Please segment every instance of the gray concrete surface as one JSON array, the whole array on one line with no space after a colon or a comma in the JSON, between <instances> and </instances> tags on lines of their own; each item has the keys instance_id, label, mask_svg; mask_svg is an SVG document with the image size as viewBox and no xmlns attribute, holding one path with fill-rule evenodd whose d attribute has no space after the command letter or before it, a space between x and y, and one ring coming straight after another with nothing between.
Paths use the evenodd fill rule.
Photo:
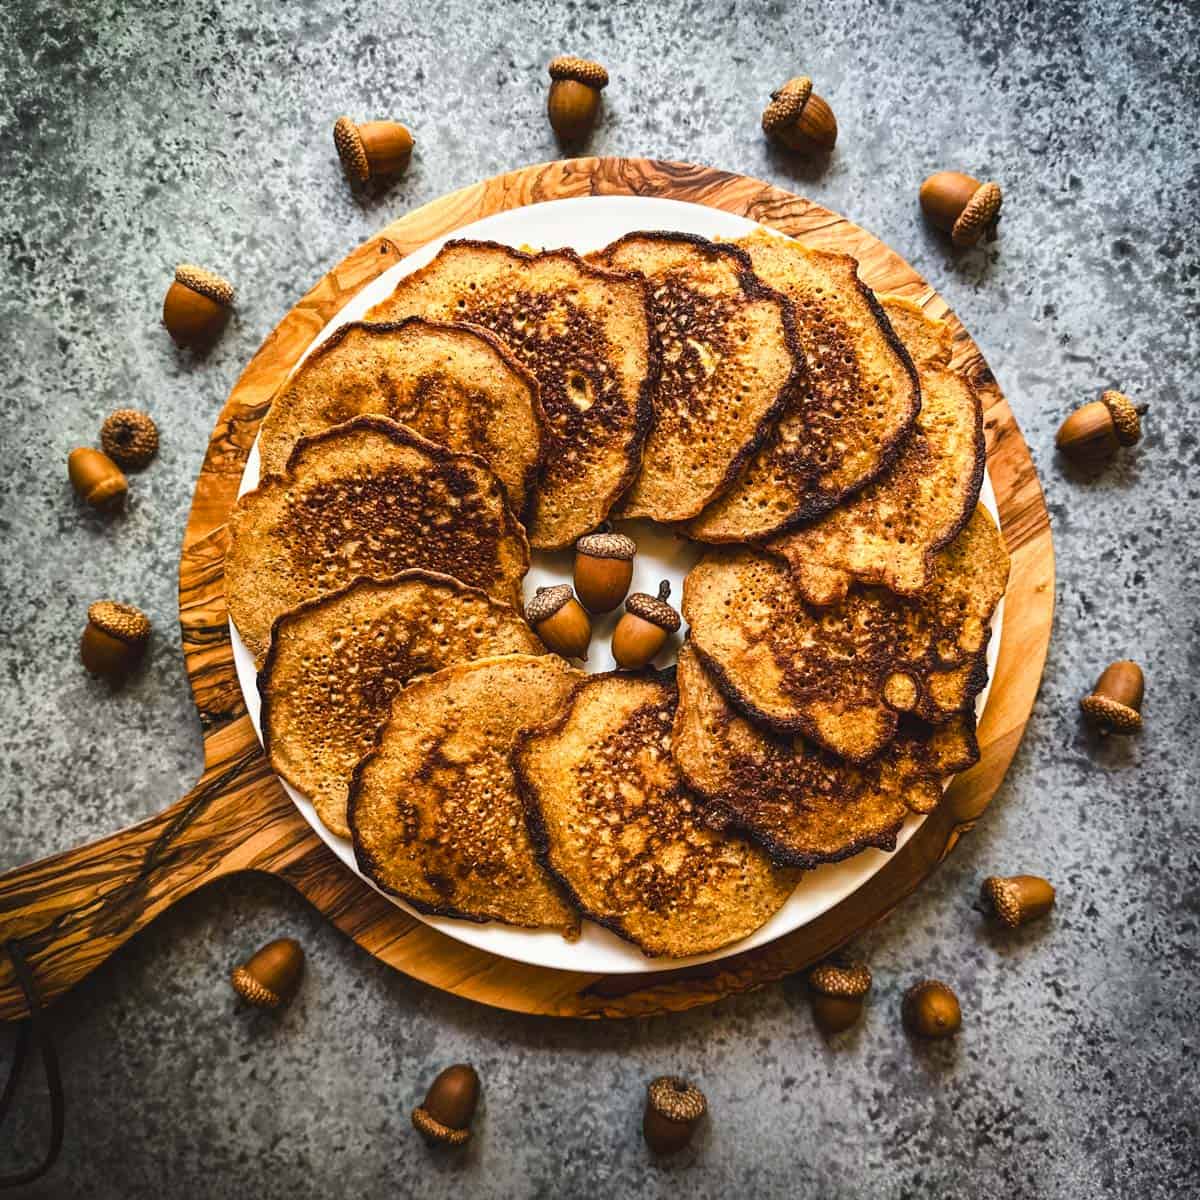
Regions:
<instances>
[{"instance_id":1,"label":"gray concrete surface","mask_svg":"<svg viewBox=\"0 0 1200 1200\"><path fill-rule=\"evenodd\" d=\"M0 607L0 870L100 835L154 812L183 792L199 773L200 737L179 654L175 575L181 532L208 430L241 364L314 278L392 216L477 178L556 155L544 114L546 60L564 49L601 57L614 78L592 150L708 162L803 191L885 237L941 288L987 353L1037 459L1052 513L1059 565L1056 630L1040 699L1016 762L988 817L922 891L858 945L878 980L862 1028L828 1045L814 1030L798 980L678 1018L592 1027L509 1016L435 993L376 964L279 884L250 878L215 887L172 911L64 1000L55 1010L70 1103L63 1161L29 1196L604 1195L1159 1197L1199 1194L1196 1103L1198 567L1198 151L1200 16L1196 4L702 3L229 3L9 2L0 7L0 327ZM115 521L83 513L65 485L64 457L120 405L149 408L161 425L164 447ZM1095 481L1061 469L1052 436L1065 411L1113 384L1152 404L1144 444ZM926 173L950 165L1002 180L1008 199L999 239L984 249L957 255L920 223L915 190ZM203 362L175 351L159 325L160 298L176 260L210 264L239 285L239 315ZM142 604L158 630L146 670L116 697L84 676L75 649L88 602L109 594ZM420 142L409 174L380 196L355 199L338 173L329 128L340 112L405 119ZM799 70L812 75L840 118L841 143L824 170L797 163L763 145L757 118L770 89ZM437 1069L461 1058L479 1066L486 1094L474 1141L458 1158L428 1152L407 1119ZM708 1092L713 1120L678 1163L652 1164L637 1132L645 1080L663 1070L690 1075ZM228 967L258 942L288 932L308 948L309 970L297 1002L276 1017L239 1010L225 980ZM1082 728L1076 704L1102 665L1119 655L1139 658L1149 677L1144 736L1105 744ZM1043 872L1059 886L1060 906L1047 923L1007 937L984 929L970 906L981 876L998 871ZM924 973L946 977L962 995L966 1028L952 1045L913 1046L897 1022L902 989ZM0 1170L31 1156L44 1133L46 1105L35 1073L0 1138Z\"/></svg>"}]
</instances>

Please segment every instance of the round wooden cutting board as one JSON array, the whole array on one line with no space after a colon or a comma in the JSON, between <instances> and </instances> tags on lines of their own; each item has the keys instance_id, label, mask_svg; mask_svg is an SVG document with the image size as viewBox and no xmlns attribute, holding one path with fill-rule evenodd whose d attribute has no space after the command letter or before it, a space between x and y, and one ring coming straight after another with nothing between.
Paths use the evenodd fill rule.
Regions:
<instances>
[{"instance_id":1,"label":"round wooden cutting board","mask_svg":"<svg viewBox=\"0 0 1200 1200\"><path fill-rule=\"evenodd\" d=\"M213 430L185 532L180 569L180 615L188 673L205 732L205 771L196 788L162 814L98 842L0 876L0 944L18 938L46 1000L69 988L175 900L222 875L250 869L275 874L290 883L360 945L390 965L433 986L491 1005L536 1014L592 1018L641 1016L687 1009L762 985L805 967L884 917L925 879L989 805L1018 746L1039 685L1050 633L1054 593L1054 560L1047 512L1029 451L981 353L934 290L894 251L843 217L767 183L705 167L640 159L586 158L528 167L447 195L395 221L329 272L277 326L239 378ZM477 950L435 931L376 894L336 860L286 796L266 763L245 709L235 673L223 592L226 523L251 446L274 391L315 336L358 289L429 240L493 213L547 200L598 194L645 194L705 204L755 220L819 248L846 252L858 258L863 279L877 291L904 294L954 326L956 367L969 373L983 395L989 470L1012 563L998 663L979 733L981 761L955 780L938 809L868 883L818 919L763 947L705 965L651 974L603 976L523 965ZM0 1018L18 1019L26 1009L6 956L0 963Z\"/></svg>"}]
</instances>

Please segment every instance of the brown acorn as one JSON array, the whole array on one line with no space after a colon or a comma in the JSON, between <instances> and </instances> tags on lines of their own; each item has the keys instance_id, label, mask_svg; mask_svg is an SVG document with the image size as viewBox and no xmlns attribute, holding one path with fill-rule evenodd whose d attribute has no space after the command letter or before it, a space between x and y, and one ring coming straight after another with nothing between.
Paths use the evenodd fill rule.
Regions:
<instances>
[{"instance_id":1,"label":"brown acorn","mask_svg":"<svg viewBox=\"0 0 1200 1200\"><path fill-rule=\"evenodd\" d=\"M1001 189L996 182L983 183L961 172L943 171L930 176L921 186L919 197L922 210L932 225L950 234L954 246L967 247L975 245L998 220L1002 203Z\"/></svg>"},{"instance_id":2,"label":"brown acorn","mask_svg":"<svg viewBox=\"0 0 1200 1200\"><path fill-rule=\"evenodd\" d=\"M988 911L1007 927L1016 928L1046 915L1054 905L1056 893L1054 887L1046 880L1040 877L1025 875L1008 877L988 877L982 883L981 898Z\"/></svg>"},{"instance_id":3,"label":"brown acorn","mask_svg":"<svg viewBox=\"0 0 1200 1200\"><path fill-rule=\"evenodd\" d=\"M662 649L670 635L679 629L681 622L680 616L666 601L670 594L670 583L665 580L660 583L657 598L644 593L634 593L625 600L625 611L615 628L612 639L612 652L619 666L628 669L638 669L650 662Z\"/></svg>"},{"instance_id":4,"label":"brown acorn","mask_svg":"<svg viewBox=\"0 0 1200 1200\"><path fill-rule=\"evenodd\" d=\"M403 171L410 161L414 140L408 129L400 123L389 121L375 121L356 124L350 117L342 116L335 123L333 137L346 176L353 182L364 184L371 180L389 178Z\"/></svg>"},{"instance_id":5,"label":"brown acorn","mask_svg":"<svg viewBox=\"0 0 1200 1200\"><path fill-rule=\"evenodd\" d=\"M1136 405L1122 392L1107 389L1099 399L1080 406L1064 420L1056 435L1056 446L1065 457L1082 465L1095 466L1107 461L1121 448L1136 444L1141 438L1141 415L1147 411L1147 405Z\"/></svg>"},{"instance_id":6,"label":"brown acorn","mask_svg":"<svg viewBox=\"0 0 1200 1200\"><path fill-rule=\"evenodd\" d=\"M1144 675L1137 663L1130 660L1120 660L1109 665L1101 675L1091 693L1080 701L1081 708L1086 716L1104 733L1130 734L1141 731L1142 725L1141 707L1144 699Z\"/></svg>"},{"instance_id":7,"label":"brown acorn","mask_svg":"<svg viewBox=\"0 0 1200 1200\"><path fill-rule=\"evenodd\" d=\"M442 1071L433 1082L422 1105L413 1110L412 1117L413 1126L429 1140L445 1145L458 1146L466 1142L470 1135L469 1127L477 1107L480 1089L479 1076L470 1064L455 1064Z\"/></svg>"},{"instance_id":8,"label":"brown acorn","mask_svg":"<svg viewBox=\"0 0 1200 1200\"><path fill-rule=\"evenodd\" d=\"M675 1153L688 1144L707 1107L703 1093L693 1085L677 1077L663 1076L655 1079L648 1085L647 1098L643 1116L643 1135L648 1146L655 1154L666 1155Z\"/></svg>"},{"instance_id":9,"label":"brown acorn","mask_svg":"<svg viewBox=\"0 0 1200 1200\"><path fill-rule=\"evenodd\" d=\"M948 1037L957 1033L961 1026L961 1009L955 993L943 982L926 978L913 985L904 996L902 1007L902 1016L905 1027L913 1034L924 1038L935 1039Z\"/></svg>"},{"instance_id":10,"label":"brown acorn","mask_svg":"<svg viewBox=\"0 0 1200 1200\"><path fill-rule=\"evenodd\" d=\"M526 605L526 619L547 647L564 657L586 660L591 634L590 619L574 595L570 585L564 584L551 587L539 587L535 595Z\"/></svg>"},{"instance_id":11,"label":"brown acorn","mask_svg":"<svg viewBox=\"0 0 1200 1200\"><path fill-rule=\"evenodd\" d=\"M157 451L159 440L157 427L151 417L146 413L130 409L120 409L109 415L101 426L101 444L106 454L121 466L134 469L146 466Z\"/></svg>"},{"instance_id":12,"label":"brown acorn","mask_svg":"<svg viewBox=\"0 0 1200 1200\"><path fill-rule=\"evenodd\" d=\"M861 1018L864 999L871 987L872 979L869 968L864 963L836 960L831 960L814 966L808 978L810 1000L815 1023L824 1034L835 1034L848 1029Z\"/></svg>"},{"instance_id":13,"label":"brown acorn","mask_svg":"<svg viewBox=\"0 0 1200 1200\"><path fill-rule=\"evenodd\" d=\"M281 938L264 945L243 965L236 967L231 974L231 983L237 993L250 1004L264 1008L276 1008L291 998L297 988L304 966L304 953L298 942L290 938Z\"/></svg>"},{"instance_id":14,"label":"brown acorn","mask_svg":"<svg viewBox=\"0 0 1200 1200\"><path fill-rule=\"evenodd\" d=\"M206 269L189 264L181 264L176 268L175 275L164 299L162 321L176 344L197 349L207 348L216 339L229 318L234 299L234 288L225 279Z\"/></svg>"},{"instance_id":15,"label":"brown acorn","mask_svg":"<svg viewBox=\"0 0 1200 1200\"><path fill-rule=\"evenodd\" d=\"M548 117L556 135L564 143L580 142L592 131L597 119L601 101L601 93L609 81L607 71L599 63L565 54L552 60L548 69L552 80L547 103Z\"/></svg>"},{"instance_id":16,"label":"brown acorn","mask_svg":"<svg viewBox=\"0 0 1200 1200\"><path fill-rule=\"evenodd\" d=\"M594 614L609 612L617 608L625 597L631 582L636 545L628 536L608 531L602 531L581 537L577 542L574 566L574 584L576 593L584 607Z\"/></svg>"},{"instance_id":17,"label":"brown acorn","mask_svg":"<svg viewBox=\"0 0 1200 1200\"><path fill-rule=\"evenodd\" d=\"M71 451L68 460L68 472L70 481L77 494L89 505L98 509L111 509L121 505L128 490L128 481L116 464L104 453L89 447L82 447Z\"/></svg>"},{"instance_id":18,"label":"brown acorn","mask_svg":"<svg viewBox=\"0 0 1200 1200\"><path fill-rule=\"evenodd\" d=\"M151 630L150 621L142 611L134 606L110 600L94 602L88 609L88 621L80 641L80 654L83 664L90 674L106 678L115 683L120 682L130 673L143 656Z\"/></svg>"},{"instance_id":19,"label":"brown acorn","mask_svg":"<svg viewBox=\"0 0 1200 1200\"><path fill-rule=\"evenodd\" d=\"M808 76L794 77L772 94L771 102L763 113L761 123L764 132L770 137L791 150L812 155L829 153L835 146L838 134L838 126L832 110L825 100L814 93L812 81Z\"/></svg>"}]
</instances>

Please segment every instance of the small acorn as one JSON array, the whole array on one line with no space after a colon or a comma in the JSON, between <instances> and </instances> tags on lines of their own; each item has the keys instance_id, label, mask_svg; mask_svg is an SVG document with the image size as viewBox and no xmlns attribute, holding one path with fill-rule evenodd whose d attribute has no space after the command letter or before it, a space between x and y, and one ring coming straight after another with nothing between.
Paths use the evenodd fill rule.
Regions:
<instances>
[{"instance_id":1,"label":"small acorn","mask_svg":"<svg viewBox=\"0 0 1200 1200\"><path fill-rule=\"evenodd\" d=\"M1025 875L1008 877L990 876L984 880L981 889L981 898L987 910L1008 928L1016 928L1046 915L1055 903L1055 889L1048 881L1040 877Z\"/></svg>"},{"instance_id":2,"label":"small acorn","mask_svg":"<svg viewBox=\"0 0 1200 1200\"><path fill-rule=\"evenodd\" d=\"M665 580L660 583L657 598L644 593L634 593L626 599L625 610L614 631L612 638L612 652L619 666L628 669L637 669L646 665L660 652L670 635L678 630L681 624L680 616L666 601L670 594L670 583Z\"/></svg>"},{"instance_id":3,"label":"small acorn","mask_svg":"<svg viewBox=\"0 0 1200 1200\"><path fill-rule=\"evenodd\" d=\"M447 1145L458 1146L466 1142L470 1135L469 1127L477 1107L480 1089L479 1076L470 1064L457 1064L444 1069L432 1083L422 1105L413 1110L412 1119L414 1127L431 1141Z\"/></svg>"},{"instance_id":4,"label":"small acorn","mask_svg":"<svg viewBox=\"0 0 1200 1200\"><path fill-rule=\"evenodd\" d=\"M81 661L90 674L107 678L113 682L120 682L131 672L143 656L151 630L150 621L142 611L134 606L110 600L101 600L89 606L87 624L81 638L80 649Z\"/></svg>"},{"instance_id":5,"label":"small acorn","mask_svg":"<svg viewBox=\"0 0 1200 1200\"><path fill-rule=\"evenodd\" d=\"M130 409L118 409L105 419L101 429L101 444L105 453L119 465L136 470L147 465L157 451L159 440L158 430L152 418L146 413Z\"/></svg>"},{"instance_id":6,"label":"small acorn","mask_svg":"<svg viewBox=\"0 0 1200 1200\"><path fill-rule=\"evenodd\" d=\"M1104 671L1090 694L1080 701L1083 712L1103 733L1129 734L1140 731L1142 727L1141 707L1144 699L1144 675L1137 663L1130 660L1120 660L1109 665Z\"/></svg>"},{"instance_id":7,"label":"small acorn","mask_svg":"<svg viewBox=\"0 0 1200 1200\"><path fill-rule=\"evenodd\" d=\"M121 504L128 490L128 482L125 476L108 455L90 447L80 447L71 452L68 459L68 472L70 481L77 494L89 505L98 509L112 509Z\"/></svg>"},{"instance_id":8,"label":"small acorn","mask_svg":"<svg viewBox=\"0 0 1200 1200\"><path fill-rule=\"evenodd\" d=\"M236 967L231 974L231 983L237 993L250 1004L264 1008L276 1008L291 998L297 988L304 964L304 953L298 942L290 938L281 938L268 943L256 952L244 965Z\"/></svg>"},{"instance_id":9,"label":"small acorn","mask_svg":"<svg viewBox=\"0 0 1200 1200\"><path fill-rule=\"evenodd\" d=\"M625 597L631 584L636 545L631 538L621 534L603 530L583 537L577 540L574 567L574 582L575 590L584 607L594 614L607 613L617 608Z\"/></svg>"},{"instance_id":10,"label":"small acorn","mask_svg":"<svg viewBox=\"0 0 1200 1200\"><path fill-rule=\"evenodd\" d=\"M389 121L375 121L356 124L350 117L342 116L335 123L333 137L345 174L352 182L364 184L371 180L385 179L401 173L408 165L414 144L413 136L404 125Z\"/></svg>"},{"instance_id":11,"label":"small acorn","mask_svg":"<svg viewBox=\"0 0 1200 1200\"><path fill-rule=\"evenodd\" d=\"M574 595L570 585L562 584L551 587L539 587L535 595L526 605L526 619L547 647L564 657L586 660L591 634L591 625L589 617Z\"/></svg>"},{"instance_id":12,"label":"small acorn","mask_svg":"<svg viewBox=\"0 0 1200 1200\"><path fill-rule=\"evenodd\" d=\"M1099 400L1087 403L1074 410L1063 422L1056 435L1056 446L1065 457L1082 465L1096 466L1112 458L1119 448L1136 444L1141 438L1141 416L1149 406L1135 404L1122 392L1106 389Z\"/></svg>"},{"instance_id":13,"label":"small acorn","mask_svg":"<svg viewBox=\"0 0 1200 1200\"><path fill-rule=\"evenodd\" d=\"M872 980L869 968L864 963L845 961L831 960L817 965L810 973L808 978L810 1001L815 1023L824 1034L835 1034L848 1029L861 1018L864 998L871 988Z\"/></svg>"},{"instance_id":14,"label":"small acorn","mask_svg":"<svg viewBox=\"0 0 1200 1200\"><path fill-rule=\"evenodd\" d=\"M994 182L983 183L961 172L943 171L926 178L920 189L920 205L927 219L936 227L950 234L952 243L958 247L974 246L998 220L1002 202L1001 188Z\"/></svg>"},{"instance_id":15,"label":"small acorn","mask_svg":"<svg viewBox=\"0 0 1200 1200\"><path fill-rule=\"evenodd\" d=\"M707 1108L705 1096L697 1087L677 1077L665 1076L654 1079L648 1086L647 1097L643 1118L643 1133L646 1143L653 1152L660 1155L673 1154L687 1145Z\"/></svg>"},{"instance_id":16,"label":"small acorn","mask_svg":"<svg viewBox=\"0 0 1200 1200\"><path fill-rule=\"evenodd\" d=\"M763 113L761 122L764 133L791 150L812 155L830 153L836 144L838 128L833 111L825 100L814 93L812 79L803 76L793 78L772 94L771 102Z\"/></svg>"},{"instance_id":17,"label":"small acorn","mask_svg":"<svg viewBox=\"0 0 1200 1200\"><path fill-rule=\"evenodd\" d=\"M218 336L229 318L234 299L234 289L228 281L212 272L191 264L181 264L176 269L174 278L164 298L162 321L176 344L197 349L207 348Z\"/></svg>"},{"instance_id":18,"label":"small acorn","mask_svg":"<svg viewBox=\"0 0 1200 1200\"><path fill-rule=\"evenodd\" d=\"M924 1038L937 1039L954 1035L961 1028L961 1009L956 995L945 983L930 979L925 979L913 985L904 996L902 1007L902 1016L905 1027L913 1034Z\"/></svg>"},{"instance_id":19,"label":"small acorn","mask_svg":"<svg viewBox=\"0 0 1200 1200\"><path fill-rule=\"evenodd\" d=\"M596 123L601 101L601 92L609 83L608 72L599 63L569 55L554 58L549 65L549 73L552 81L547 102L548 117L556 135L563 143L582 141L591 131Z\"/></svg>"}]
</instances>

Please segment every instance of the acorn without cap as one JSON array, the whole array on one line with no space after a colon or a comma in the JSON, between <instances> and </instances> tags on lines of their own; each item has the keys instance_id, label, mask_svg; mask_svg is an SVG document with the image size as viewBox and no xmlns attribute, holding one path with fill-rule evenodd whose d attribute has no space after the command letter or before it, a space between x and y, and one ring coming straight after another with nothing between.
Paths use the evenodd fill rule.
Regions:
<instances>
[{"instance_id":1,"label":"acorn without cap","mask_svg":"<svg viewBox=\"0 0 1200 1200\"><path fill-rule=\"evenodd\" d=\"M845 961L831 960L813 967L808 979L810 999L814 1020L820 1030L828 1034L839 1033L851 1027L861 1017L864 998L871 988L872 978L869 968L864 963Z\"/></svg>"},{"instance_id":2,"label":"acorn without cap","mask_svg":"<svg viewBox=\"0 0 1200 1200\"><path fill-rule=\"evenodd\" d=\"M231 974L231 983L237 993L250 1004L265 1008L275 1008L290 998L298 985L304 963L304 953L298 942L290 938L281 938L268 943L260 949L243 965L235 968Z\"/></svg>"},{"instance_id":3,"label":"acorn without cap","mask_svg":"<svg viewBox=\"0 0 1200 1200\"><path fill-rule=\"evenodd\" d=\"M150 621L141 610L132 605L109 600L94 602L88 609L88 621L80 641L80 654L83 664L89 673L119 682L129 674L143 656L151 630Z\"/></svg>"},{"instance_id":4,"label":"acorn without cap","mask_svg":"<svg viewBox=\"0 0 1200 1200\"><path fill-rule=\"evenodd\" d=\"M938 980L926 979L913 985L904 996L902 1007L902 1016L905 1027L916 1036L932 1039L944 1038L957 1033L961 1026L961 1009L955 993L944 983Z\"/></svg>"},{"instance_id":5,"label":"acorn without cap","mask_svg":"<svg viewBox=\"0 0 1200 1200\"><path fill-rule=\"evenodd\" d=\"M1046 880L1040 877L1025 875L1009 877L990 876L984 880L981 889L981 898L988 911L1007 927L1015 928L1046 915L1055 903L1055 888Z\"/></svg>"},{"instance_id":6,"label":"acorn without cap","mask_svg":"<svg viewBox=\"0 0 1200 1200\"><path fill-rule=\"evenodd\" d=\"M410 161L414 140L408 129L400 123L389 121L374 121L357 124L347 116L342 116L335 122L333 137L345 173L352 182L364 184L371 180L388 178L402 172Z\"/></svg>"},{"instance_id":7,"label":"acorn without cap","mask_svg":"<svg viewBox=\"0 0 1200 1200\"><path fill-rule=\"evenodd\" d=\"M466 1142L470 1135L469 1127L476 1109L480 1090L480 1082L476 1070L469 1064L455 1064L442 1071L432 1083L422 1105L413 1110L412 1123L428 1140L457 1147Z\"/></svg>"},{"instance_id":8,"label":"acorn without cap","mask_svg":"<svg viewBox=\"0 0 1200 1200\"><path fill-rule=\"evenodd\" d=\"M1063 455L1077 463L1094 466L1107 461L1122 447L1134 445L1141 439L1141 417L1147 406L1134 404L1127 395L1115 390L1105 390L1100 399L1080 406L1064 420L1056 435L1056 446Z\"/></svg>"},{"instance_id":9,"label":"acorn without cap","mask_svg":"<svg viewBox=\"0 0 1200 1200\"><path fill-rule=\"evenodd\" d=\"M1081 708L1086 716L1104 733L1130 734L1140 731L1142 725L1141 708L1144 697L1144 675L1137 663L1130 660L1120 660L1109 665L1101 675L1091 693L1080 701Z\"/></svg>"},{"instance_id":10,"label":"acorn without cap","mask_svg":"<svg viewBox=\"0 0 1200 1200\"><path fill-rule=\"evenodd\" d=\"M657 1154L664 1155L675 1153L688 1144L707 1107L703 1093L693 1085L677 1077L663 1076L655 1079L648 1085L647 1098L643 1116L643 1134L648 1147Z\"/></svg>"},{"instance_id":11,"label":"acorn without cap","mask_svg":"<svg viewBox=\"0 0 1200 1200\"><path fill-rule=\"evenodd\" d=\"M199 349L208 347L216 338L228 320L234 299L234 289L228 281L211 271L189 264L182 264L176 267L175 276L164 298L162 321L176 344Z\"/></svg>"},{"instance_id":12,"label":"acorn without cap","mask_svg":"<svg viewBox=\"0 0 1200 1200\"><path fill-rule=\"evenodd\" d=\"M548 69L552 80L547 102L548 118L559 140L569 143L581 140L589 134L596 123L601 101L601 92L609 83L607 71L599 63L570 55L561 55L552 60Z\"/></svg>"},{"instance_id":13,"label":"acorn without cap","mask_svg":"<svg viewBox=\"0 0 1200 1200\"><path fill-rule=\"evenodd\" d=\"M70 481L77 494L90 506L100 509L116 508L123 500L128 490L128 482L125 476L108 455L91 447L80 447L71 452L68 459L68 472Z\"/></svg>"},{"instance_id":14,"label":"acorn without cap","mask_svg":"<svg viewBox=\"0 0 1200 1200\"><path fill-rule=\"evenodd\" d=\"M619 666L628 669L637 669L646 665L661 651L669 636L680 628L681 620L679 614L666 602L670 592L669 582L665 580L660 583L657 598L644 593L634 593L625 600L625 611L615 628L612 639L612 652Z\"/></svg>"},{"instance_id":15,"label":"acorn without cap","mask_svg":"<svg viewBox=\"0 0 1200 1200\"><path fill-rule=\"evenodd\" d=\"M590 619L574 595L570 585L564 584L551 587L538 587L535 595L526 605L526 619L547 647L566 658L586 659L591 635Z\"/></svg>"},{"instance_id":16,"label":"acorn without cap","mask_svg":"<svg viewBox=\"0 0 1200 1200\"><path fill-rule=\"evenodd\" d=\"M974 246L989 228L994 226L999 217L1002 201L1001 189L996 182L983 183L961 172L943 171L930 176L921 186L919 197L921 207L927 219L938 228L950 234L953 244L958 247Z\"/></svg>"},{"instance_id":17,"label":"acorn without cap","mask_svg":"<svg viewBox=\"0 0 1200 1200\"><path fill-rule=\"evenodd\" d=\"M631 582L636 545L631 538L621 534L603 530L583 537L577 540L574 567L574 584L576 593L585 608L596 614L613 611L624 600Z\"/></svg>"},{"instance_id":18,"label":"acorn without cap","mask_svg":"<svg viewBox=\"0 0 1200 1200\"><path fill-rule=\"evenodd\" d=\"M771 102L762 114L761 125L766 134L791 150L809 154L829 153L835 146L838 133L836 118L827 102L813 91L812 79L802 76L793 78L772 94Z\"/></svg>"}]
</instances>

